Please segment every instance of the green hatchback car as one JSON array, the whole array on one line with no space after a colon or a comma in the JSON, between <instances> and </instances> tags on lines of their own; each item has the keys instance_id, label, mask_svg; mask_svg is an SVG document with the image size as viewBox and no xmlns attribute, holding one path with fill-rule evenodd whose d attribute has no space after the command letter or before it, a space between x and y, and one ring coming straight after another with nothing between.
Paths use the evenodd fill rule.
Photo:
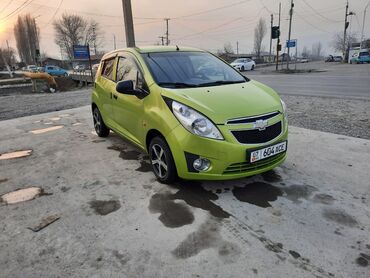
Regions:
<instances>
[{"instance_id":1,"label":"green hatchback car","mask_svg":"<svg viewBox=\"0 0 370 278\"><path fill-rule=\"evenodd\" d=\"M171 183L177 178L203 180L224 180L240 178L261 173L270 170L279 165L285 160L287 148L288 124L285 104L274 90L256 81L248 79L232 67L209 52L193 48L164 46L158 47L129 48L114 51L104 55L97 71L92 98L92 110L94 125L97 134L102 137L108 136L111 130L127 139L149 154L154 174L160 182Z\"/></svg>"}]
</instances>

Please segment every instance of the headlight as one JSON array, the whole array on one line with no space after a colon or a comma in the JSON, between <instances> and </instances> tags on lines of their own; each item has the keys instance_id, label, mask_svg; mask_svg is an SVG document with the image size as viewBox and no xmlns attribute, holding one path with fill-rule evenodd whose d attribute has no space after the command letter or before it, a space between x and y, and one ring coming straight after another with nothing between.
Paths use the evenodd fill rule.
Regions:
<instances>
[{"instance_id":1,"label":"headlight","mask_svg":"<svg viewBox=\"0 0 370 278\"><path fill-rule=\"evenodd\" d=\"M190 132L196 135L213 139L222 140L224 139L220 132L214 124L207 118L201 114L187 106L183 104L179 103L175 101L172 101L172 110L175 116L184 127L186 129Z\"/></svg>"},{"instance_id":2,"label":"headlight","mask_svg":"<svg viewBox=\"0 0 370 278\"><path fill-rule=\"evenodd\" d=\"M287 122L288 120L287 109L286 105L284 101L280 99L283 111L285 121Z\"/></svg>"}]
</instances>

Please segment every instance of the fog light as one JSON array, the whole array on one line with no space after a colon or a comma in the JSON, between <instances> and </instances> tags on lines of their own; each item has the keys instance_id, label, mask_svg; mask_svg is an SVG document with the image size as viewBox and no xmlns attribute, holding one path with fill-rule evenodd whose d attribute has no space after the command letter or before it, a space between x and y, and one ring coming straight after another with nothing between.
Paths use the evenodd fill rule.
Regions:
<instances>
[{"instance_id":1,"label":"fog light","mask_svg":"<svg viewBox=\"0 0 370 278\"><path fill-rule=\"evenodd\" d=\"M194 169L198 171L206 171L210 168L211 162L207 159L203 158L199 158L195 160L194 159L193 165Z\"/></svg>"}]
</instances>

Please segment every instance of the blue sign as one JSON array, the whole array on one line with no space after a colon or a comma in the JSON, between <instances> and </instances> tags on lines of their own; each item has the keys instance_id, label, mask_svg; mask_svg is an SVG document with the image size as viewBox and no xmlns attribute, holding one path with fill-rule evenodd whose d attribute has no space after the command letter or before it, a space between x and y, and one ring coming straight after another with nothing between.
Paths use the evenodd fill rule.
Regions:
<instances>
[{"instance_id":1,"label":"blue sign","mask_svg":"<svg viewBox=\"0 0 370 278\"><path fill-rule=\"evenodd\" d=\"M74 45L73 48L74 59L77 60L89 60L90 56L89 50L89 46L87 45Z\"/></svg>"},{"instance_id":2,"label":"blue sign","mask_svg":"<svg viewBox=\"0 0 370 278\"><path fill-rule=\"evenodd\" d=\"M291 40L286 42L286 47L288 48L292 48L296 47L296 40Z\"/></svg>"}]
</instances>

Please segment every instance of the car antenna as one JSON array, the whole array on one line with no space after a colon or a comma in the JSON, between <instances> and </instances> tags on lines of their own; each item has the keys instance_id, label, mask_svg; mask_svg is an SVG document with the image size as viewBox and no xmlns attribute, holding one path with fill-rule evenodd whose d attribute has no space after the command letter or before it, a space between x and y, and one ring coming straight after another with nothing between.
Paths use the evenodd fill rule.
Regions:
<instances>
[{"instance_id":1,"label":"car antenna","mask_svg":"<svg viewBox=\"0 0 370 278\"><path fill-rule=\"evenodd\" d=\"M176 51L179 51L180 50L177 44L176 46Z\"/></svg>"}]
</instances>

